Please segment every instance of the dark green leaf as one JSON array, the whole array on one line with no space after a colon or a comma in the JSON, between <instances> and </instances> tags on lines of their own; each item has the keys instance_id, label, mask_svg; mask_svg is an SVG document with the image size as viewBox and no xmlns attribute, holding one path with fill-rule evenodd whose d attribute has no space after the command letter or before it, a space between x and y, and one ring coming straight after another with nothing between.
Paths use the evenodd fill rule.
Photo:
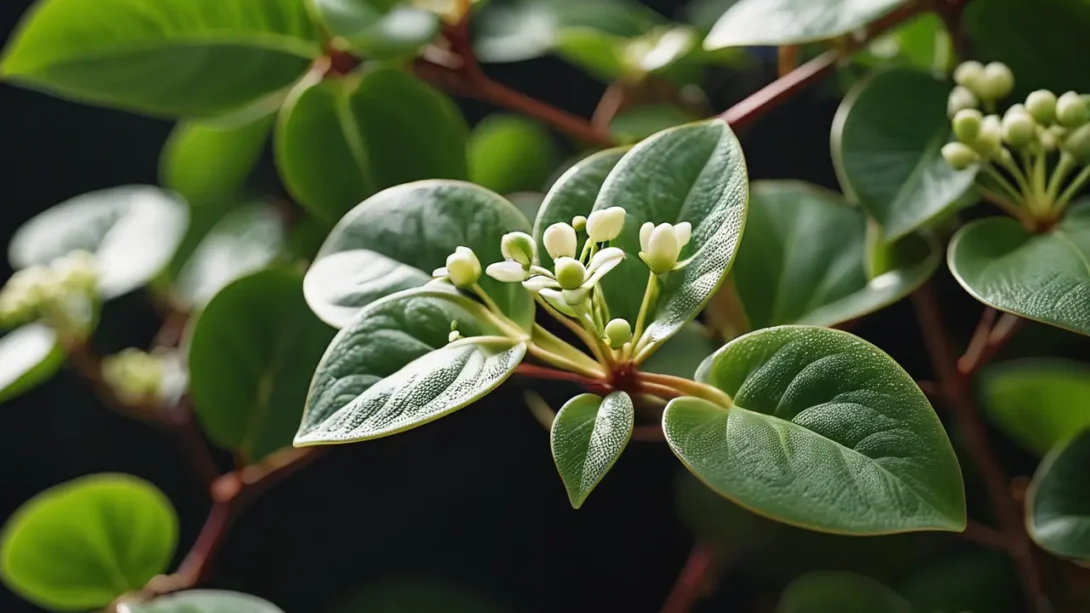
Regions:
<instances>
[{"instance_id":1,"label":"dark green leaf","mask_svg":"<svg viewBox=\"0 0 1090 613\"><path fill-rule=\"evenodd\" d=\"M556 146L548 132L540 124L517 115L493 115L484 119L473 130L468 141L468 159L469 177L472 182L501 194L508 194L524 190L541 190L556 164L558 155Z\"/></svg>"},{"instance_id":2,"label":"dark green leaf","mask_svg":"<svg viewBox=\"0 0 1090 613\"><path fill-rule=\"evenodd\" d=\"M158 597L147 603L125 603L119 613L283 613L283 611L268 601L243 593L218 590L189 590Z\"/></svg>"},{"instance_id":3,"label":"dark green leaf","mask_svg":"<svg viewBox=\"0 0 1090 613\"><path fill-rule=\"evenodd\" d=\"M883 534L924 530L961 531L965 525L965 500L958 460L933 409L907 372L874 346L847 333L822 328L787 326L753 332L728 344L702 364L696 378L734 396L730 409L688 396L671 401L662 419L668 443L685 465L716 491L744 507L783 522L816 530L849 534Z\"/></svg>"},{"instance_id":4,"label":"dark green leaf","mask_svg":"<svg viewBox=\"0 0 1090 613\"><path fill-rule=\"evenodd\" d=\"M178 538L178 520L168 499L151 484L132 476L116 474L96 474L70 481L39 494L27 502L8 519L0 539L0 575L6 585L21 596L40 606L59 611L77 611L104 607L123 593L141 588L154 576L165 571L171 560Z\"/></svg>"},{"instance_id":5,"label":"dark green leaf","mask_svg":"<svg viewBox=\"0 0 1090 613\"><path fill-rule=\"evenodd\" d=\"M1090 561L1090 491L1086 486L1087 466L1090 466L1090 430L1085 430L1066 445L1055 450L1040 465L1029 489L1027 501L1027 526L1031 537L1042 547L1053 554L1082 561Z\"/></svg>"},{"instance_id":6,"label":"dark green leaf","mask_svg":"<svg viewBox=\"0 0 1090 613\"><path fill-rule=\"evenodd\" d=\"M303 1L273 2L266 0L158 0L150 4L143 0L43 0L26 16L7 49L0 69L4 76L34 88L83 101L156 114L177 115L215 115L225 113L285 87L298 78L321 52Z\"/></svg>"},{"instance_id":7,"label":"dark green leaf","mask_svg":"<svg viewBox=\"0 0 1090 613\"><path fill-rule=\"evenodd\" d=\"M1004 363L988 368L980 379L981 402L989 419L1006 434L1039 456L1043 456L1056 446L1065 443L1083 430L1090 428L1090 367L1082 363L1053 359L1028 359Z\"/></svg>"},{"instance_id":8,"label":"dark green leaf","mask_svg":"<svg viewBox=\"0 0 1090 613\"><path fill-rule=\"evenodd\" d=\"M704 43L707 49L740 46L796 44L824 40L848 33L864 26L890 12L906 0L855 0L847 3L842 0L740 0L729 8L714 25Z\"/></svg>"},{"instance_id":9,"label":"dark green leaf","mask_svg":"<svg viewBox=\"0 0 1090 613\"><path fill-rule=\"evenodd\" d=\"M912 613L912 606L894 591L871 578L847 572L826 571L810 573L796 579L783 592L777 609L778 613Z\"/></svg>"},{"instance_id":10,"label":"dark green leaf","mask_svg":"<svg viewBox=\"0 0 1090 613\"><path fill-rule=\"evenodd\" d=\"M0 337L0 402L8 400L32 388L49 379L61 367L65 356L63 350L57 345L57 336L54 330L42 324L29 324L8 332Z\"/></svg>"},{"instance_id":11,"label":"dark green leaf","mask_svg":"<svg viewBox=\"0 0 1090 613\"><path fill-rule=\"evenodd\" d=\"M274 269L259 272L235 281L214 296L200 315L190 336L189 357L190 389L197 417L202 427L216 444L235 452L248 461L255 461L290 444L301 415L311 376L334 332L310 313L303 297L301 272Z\"/></svg>"},{"instance_id":12,"label":"dark green leaf","mask_svg":"<svg viewBox=\"0 0 1090 613\"><path fill-rule=\"evenodd\" d=\"M261 157L273 120L273 115L268 114L242 124L223 126L217 123L186 121L177 125L165 145L160 158L160 174L163 185L181 194L193 205L220 205L241 193L251 172Z\"/></svg>"},{"instance_id":13,"label":"dark green leaf","mask_svg":"<svg viewBox=\"0 0 1090 613\"><path fill-rule=\"evenodd\" d=\"M631 398L626 393L618 391L603 397L593 394L582 394L571 399L561 408L553 422L550 439L553 457L566 489L573 508L580 508L590 493L612 467L627 445L633 430L635 413Z\"/></svg>"}]
</instances>

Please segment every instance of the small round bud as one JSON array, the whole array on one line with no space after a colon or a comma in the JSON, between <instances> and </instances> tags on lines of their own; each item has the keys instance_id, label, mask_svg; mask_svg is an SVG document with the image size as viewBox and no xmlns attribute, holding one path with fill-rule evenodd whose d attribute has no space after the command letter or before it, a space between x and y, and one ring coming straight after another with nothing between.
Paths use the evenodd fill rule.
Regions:
<instances>
[{"instance_id":1,"label":"small round bud","mask_svg":"<svg viewBox=\"0 0 1090 613\"><path fill-rule=\"evenodd\" d=\"M572 226L562 222L550 225L545 231L543 235L543 242L546 250L554 260L563 257L574 258L578 243L576 232Z\"/></svg>"},{"instance_id":2,"label":"small round bud","mask_svg":"<svg viewBox=\"0 0 1090 613\"><path fill-rule=\"evenodd\" d=\"M984 88L981 97L993 100L998 100L1008 96L1013 89L1014 85L1014 77L1012 72L1006 64L999 62L992 62L984 67L982 86Z\"/></svg>"},{"instance_id":3,"label":"small round bud","mask_svg":"<svg viewBox=\"0 0 1090 613\"><path fill-rule=\"evenodd\" d=\"M561 257L556 260L555 271L555 277L562 289L569 290L573 290L578 288L583 284L586 279L586 269L582 263L570 257Z\"/></svg>"},{"instance_id":4,"label":"small round bud","mask_svg":"<svg viewBox=\"0 0 1090 613\"><path fill-rule=\"evenodd\" d=\"M953 74L955 82L959 85L971 91L978 97L985 98L983 94L985 79L985 68L979 61L967 61L960 64L955 70Z\"/></svg>"},{"instance_id":5,"label":"small round bud","mask_svg":"<svg viewBox=\"0 0 1090 613\"><path fill-rule=\"evenodd\" d=\"M1079 126L1087 122L1090 117L1090 110L1079 95L1073 91L1069 91L1060 96L1057 101L1056 108L1056 120L1060 125L1071 128Z\"/></svg>"},{"instance_id":6,"label":"small round bud","mask_svg":"<svg viewBox=\"0 0 1090 613\"><path fill-rule=\"evenodd\" d=\"M649 222L641 227L640 237L642 250L639 255L655 274L663 274L673 269L677 262L683 244L680 239L684 238L687 243L691 231L691 227L679 233L672 224L666 223L655 226Z\"/></svg>"},{"instance_id":7,"label":"small round bud","mask_svg":"<svg viewBox=\"0 0 1090 613\"><path fill-rule=\"evenodd\" d=\"M998 116L993 114L984 117L981 123L981 129L976 141L972 146L982 157L989 158L997 153L1001 145L1002 139L1002 126L1001 121Z\"/></svg>"},{"instance_id":8,"label":"small round bud","mask_svg":"<svg viewBox=\"0 0 1090 613\"><path fill-rule=\"evenodd\" d=\"M476 284L480 277L482 272L481 266L474 252L467 247L459 246L454 253L449 256L446 261L447 272L452 283L459 288L468 288Z\"/></svg>"},{"instance_id":9,"label":"small round bud","mask_svg":"<svg viewBox=\"0 0 1090 613\"><path fill-rule=\"evenodd\" d=\"M955 116L959 111L967 109L975 109L979 106L979 101L976 95L967 88L959 85L953 88L948 97L947 113L949 118Z\"/></svg>"},{"instance_id":10,"label":"small round bud","mask_svg":"<svg viewBox=\"0 0 1090 613\"><path fill-rule=\"evenodd\" d=\"M461 338L461 333L456 330L452 330L448 335L448 343L453 343Z\"/></svg>"},{"instance_id":11,"label":"small round bud","mask_svg":"<svg viewBox=\"0 0 1090 613\"><path fill-rule=\"evenodd\" d=\"M536 244L532 237L522 232L513 232L504 235L501 240L501 252L504 258L514 261L526 267L530 266L533 262L536 256Z\"/></svg>"},{"instance_id":12,"label":"small round bud","mask_svg":"<svg viewBox=\"0 0 1090 613\"><path fill-rule=\"evenodd\" d=\"M586 224L586 230L591 241L598 243L614 240L621 232L626 214L623 208L614 206L603 210L593 212L589 217Z\"/></svg>"},{"instance_id":13,"label":"small round bud","mask_svg":"<svg viewBox=\"0 0 1090 613\"><path fill-rule=\"evenodd\" d=\"M957 142L951 142L942 147L941 152L944 158L949 165L956 170L963 170L979 162L980 158L979 154L971 148L963 143Z\"/></svg>"},{"instance_id":14,"label":"small round bud","mask_svg":"<svg viewBox=\"0 0 1090 613\"><path fill-rule=\"evenodd\" d=\"M1025 147L1035 140L1037 133L1037 125L1032 116L1023 109L1019 110L1013 108L1004 115L1001 124L1003 141L1017 148Z\"/></svg>"},{"instance_id":15,"label":"small round bud","mask_svg":"<svg viewBox=\"0 0 1090 613\"><path fill-rule=\"evenodd\" d=\"M975 109L963 109L954 116L952 123L953 131L960 142L968 144L975 142L980 133L983 116L981 112Z\"/></svg>"},{"instance_id":16,"label":"small round bud","mask_svg":"<svg viewBox=\"0 0 1090 613\"><path fill-rule=\"evenodd\" d=\"M1036 137L1042 149L1046 152L1053 152L1059 145L1061 140L1054 131L1038 126L1036 133Z\"/></svg>"},{"instance_id":17,"label":"small round bud","mask_svg":"<svg viewBox=\"0 0 1090 613\"><path fill-rule=\"evenodd\" d=\"M1055 94L1048 90L1041 89L1030 93L1027 97L1025 103L1026 110L1030 113L1037 122L1046 126L1050 124L1054 121L1056 112L1057 98Z\"/></svg>"},{"instance_id":18,"label":"small round bud","mask_svg":"<svg viewBox=\"0 0 1090 613\"><path fill-rule=\"evenodd\" d=\"M622 347L632 336L632 328L628 321L622 318L617 318L608 322L605 327L605 334L612 348L616 349Z\"/></svg>"},{"instance_id":19,"label":"small round bud","mask_svg":"<svg viewBox=\"0 0 1090 613\"><path fill-rule=\"evenodd\" d=\"M576 231L581 232L585 229L588 221L587 217L580 215L576 215L573 219L571 224Z\"/></svg>"},{"instance_id":20,"label":"small round bud","mask_svg":"<svg viewBox=\"0 0 1090 613\"><path fill-rule=\"evenodd\" d=\"M1075 158L1075 160L1082 164L1086 164L1090 159L1090 124L1084 124L1069 133L1063 143L1063 150Z\"/></svg>"}]
</instances>

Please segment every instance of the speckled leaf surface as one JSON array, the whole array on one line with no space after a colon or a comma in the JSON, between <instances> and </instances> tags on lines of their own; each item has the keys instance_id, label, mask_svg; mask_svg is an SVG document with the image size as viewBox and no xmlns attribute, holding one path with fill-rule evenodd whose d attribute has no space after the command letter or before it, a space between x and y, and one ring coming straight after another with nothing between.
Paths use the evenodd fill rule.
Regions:
<instances>
[{"instance_id":1,"label":"speckled leaf surface","mask_svg":"<svg viewBox=\"0 0 1090 613\"><path fill-rule=\"evenodd\" d=\"M705 48L712 49L735 46L780 45L818 41L834 37L862 27L893 10L906 0L740 0L729 8L715 24L705 40Z\"/></svg>"},{"instance_id":2,"label":"speckled leaf surface","mask_svg":"<svg viewBox=\"0 0 1090 613\"><path fill-rule=\"evenodd\" d=\"M582 394L571 399L559 411L553 423L550 440L553 457L573 507L579 509L590 493L612 467L628 443L633 429L635 415L632 400L626 393L618 391L603 397L593 394Z\"/></svg>"}]
</instances>

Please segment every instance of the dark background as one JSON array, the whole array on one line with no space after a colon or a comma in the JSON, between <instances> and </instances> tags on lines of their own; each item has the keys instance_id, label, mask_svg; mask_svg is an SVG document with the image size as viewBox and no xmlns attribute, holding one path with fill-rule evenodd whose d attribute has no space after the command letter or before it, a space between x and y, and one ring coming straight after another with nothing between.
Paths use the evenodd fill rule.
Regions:
<instances>
[{"instance_id":1,"label":"dark background","mask_svg":"<svg viewBox=\"0 0 1090 613\"><path fill-rule=\"evenodd\" d=\"M664 444L633 443L581 511L571 510L551 459L547 434L527 413L518 390L512 384L476 405L407 435L337 448L259 498L240 518L228 536L217 564L215 586L251 592L273 601L290 613L320 612L353 588L423 580L473 594L510 612L658 611L687 555L693 537L675 516L674 491L679 465ZM38 491L81 475L111 471L133 473L156 483L173 501L183 522L179 556L191 545L207 511L206 496L166 434L106 410L72 372L62 371L53 381L0 407L1 518ZM156 182L158 154L171 123L72 103L0 84L0 166L3 170L3 202L0 206L0 244L6 245L15 229L33 215L76 194L117 185ZM835 77L776 110L741 135L752 178L801 178L835 188L827 136L840 93ZM583 116L590 116L603 87L568 65L552 58L485 68L500 81ZM930 377L910 307L904 302L856 325L853 331L879 344L921 379ZM141 291L111 303L95 343L104 354L128 346L146 346L159 323ZM727 605L766 592L774 594L784 576L747 559L697 611L766 610L757 604ZM716 108L724 108L773 76L760 62L743 72L715 74L709 91ZM981 309L956 287L943 268L936 281L959 339L967 337ZM1018 339L1023 351L1077 354L1083 349L1068 335L1029 325ZM5 39L31 0L0 2L0 23ZM38 611L0 587L0 612ZM815 539L815 548L871 547L864 539ZM472 122L492 110L475 102L462 105ZM817 567L838 568L850 565L829 554ZM914 535L897 542L914 547L932 537ZM668 14L676 3L662 0L650 3ZM963 553L959 546L938 545L939 554ZM1027 459L1011 452L1010 462L1025 469ZM0 262L0 280L11 274L6 261ZM882 560L900 555L873 548ZM862 556L863 569L879 562ZM545 390L562 399L565 388ZM979 504L970 513L987 516Z\"/></svg>"}]
</instances>

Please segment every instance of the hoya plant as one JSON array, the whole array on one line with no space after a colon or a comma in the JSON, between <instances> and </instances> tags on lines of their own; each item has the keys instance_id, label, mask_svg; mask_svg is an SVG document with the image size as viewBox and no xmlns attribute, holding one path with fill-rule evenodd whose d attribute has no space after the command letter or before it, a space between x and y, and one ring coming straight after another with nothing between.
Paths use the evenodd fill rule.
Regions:
<instances>
[{"instance_id":1,"label":"hoya plant","mask_svg":"<svg viewBox=\"0 0 1090 613\"><path fill-rule=\"evenodd\" d=\"M630 446L668 448L655 462L677 461L676 510L696 541L673 589L631 611L1074 612L1090 604L1086 570L1090 557L1090 366L1072 359L1090 328L1090 202L1090 83L1062 46L1085 39L1090 14L1079 0L750 0L661 3L549 0L37 0L20 21L0 59L0 77L47 95L177 122L160 153L160 184L100 188L39 212L15 230L7 253L13 272L0 294L0 399L17 405L62 369L80 376L105 407L172 433L207 494L208 518L191 536L181 505L142 476L98 472L48 487L9 516L0 538L0 579L36 610L132 613L275 613L283 611L508 611L460 592L408 584L333 598L329 583L294 585L295 604L216 571L217 557L248 502L331 447L394 437L384 462L363 471L393 471L466 413L528 409L524 420L541 422L556 471L543 495L565 494L571 512L623 494L610 481L662 482L662 470L634 476ZM787 152L804 144L761 141L761 115L819 83L840 108L819 127L831 143L800 155L832 162L828 179L812 184L777 166L774 179L752 180L745 156L752 145ZM532 73L548 54L602 82L600 103L589 118L512 89L488 76L494 69ZM108 340L111 301L141 291L158 307L162 326L145 348L119 348ZM578 598L574 590L523 610L608 610L609 594ZM334 521L372 535L383 529L314 505L304 521L313 526ZM503 111L470 123L468 98ZM516 437L484 418L490 441ZM322 566L324 559L285 559L284 565ZM415 504L391 495L382 504L407 510ZM745 85L769 71L778 75L762 87ZM570 521L603 521L585 510ZM491 463L512 461L499 445ZM271 552L278 528L262 537ZM293 479L323 470L321 460Z\"/></svg>"}]
</instances>

